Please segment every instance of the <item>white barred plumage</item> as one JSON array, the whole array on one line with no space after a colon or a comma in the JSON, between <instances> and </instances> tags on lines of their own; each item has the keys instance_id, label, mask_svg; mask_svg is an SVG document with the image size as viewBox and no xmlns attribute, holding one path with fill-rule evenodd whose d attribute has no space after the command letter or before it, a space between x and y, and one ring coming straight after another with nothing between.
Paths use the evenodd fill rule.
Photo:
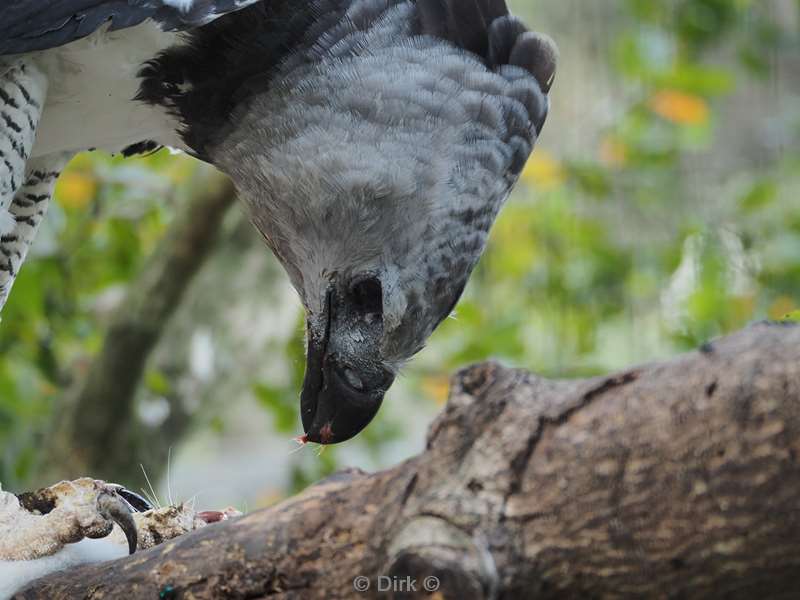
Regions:
<instances>
[{"instance_id":1,"label":"white barred plumage","mask_svg":"<svg viewBox=\"0 0 800 600\"><path fill-rule=\"evenodd\" d=\"M61 171L71 157L71 153L59 153L29 161L22 183L17 190L7 210L10 218L10 227L0 235L0 310L5 304L17 275L29 251L41 223L46 214L54 189L56 181Z\"/></svg>"},{"instance_id":2,"label":"white barred plumage","mask_svg":"<svg viewBox=\"0 0 800 600\"><path fill-rule=\"evenodd\" d=\"M45 76L31 59L24 57L13 61L0 62L0 209L8 211L17 190L23 183L27 161L31 155L37 128L44 104L48 82Z\"/></svg>"},{"instance_id":3,"label":"white barred plumage","mask_svg":"<svg viewBox=\"0 0 800 600\"><path fill-rule=\"evenodd\" d=\"M21 59L0 69L0 159L0 311L4 305L17 274L23 262L46 210L58 173L66 161L59 157L38 161L29 161L35 140L36 130L44 105L47 87L47 78L30 59Z\"/></svg>"}]
</instances>

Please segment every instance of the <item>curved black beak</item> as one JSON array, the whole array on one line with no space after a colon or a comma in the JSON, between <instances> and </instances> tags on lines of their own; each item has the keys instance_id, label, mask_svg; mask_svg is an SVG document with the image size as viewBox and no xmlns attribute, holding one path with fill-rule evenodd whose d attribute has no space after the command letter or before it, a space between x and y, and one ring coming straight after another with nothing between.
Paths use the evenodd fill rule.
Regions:
<instances>
[{"instance_id":1,"label":"curved black beak","mask_svg":"<svg viewBox=\"0 0 800 600\"><path fill-rule=\"evenodd\" d=\"M323 326L316 328L309 326L306 370L301 398L301 418L308 441L323 444L335 444L352 438L364 429L376 415L386 392L393 382L394 375L382 367L373 356L361 356L362 350L355 357L354 352L346 353L336 349L331 339L332 332L331 297L329 292L326 302L325 313L322 320Z\"/></svg>"}]
</instances>

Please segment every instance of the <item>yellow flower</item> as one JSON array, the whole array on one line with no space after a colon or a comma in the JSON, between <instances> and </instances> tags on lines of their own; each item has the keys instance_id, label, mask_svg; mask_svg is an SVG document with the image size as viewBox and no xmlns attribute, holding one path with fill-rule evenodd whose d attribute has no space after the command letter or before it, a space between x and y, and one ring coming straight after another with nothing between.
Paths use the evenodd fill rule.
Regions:
<instances>
[{"instance_id":1,"label":"yellow flower","mask_svg":"<svg viewBox=\"0 0 800 600\"><path fill-rule=\"evenodd\" d=\"M267 488L260 491L257 495L254 508L264 508L272 506L284 500L286 496L282 491L276 488Z\"/></svg>"},{"instance_id":2,"label":"yellow flower","mask_svg":"<svg viewBox=\"0 0 800 600\"><path fill-rule=\"evenodd\" d=\"M526 164L521 174L521 178L524 183L540 189L547 190L557 187L563 183L565 179L565 175L564 170L560 162L544 150L537 150L531 157Z\"/></svg>"},{"instance_id":3,"label":"yellow flower","mask_svg":"<svg viewBox=\"0 0 800 600\"><path fill-rule=\"evenodd\" d=\"M736 321L736 323L741 324L745 323L752 318L755 311L755 300L753 296L748 295L746 296L739 296L732 298L731 302L733 317Z\"/></svg>"},{"instance_id":4,"label":"yellow flower","mask_svg":"<svg viewBox=\"0 0 800 600\"><path fill-rule=\"evenodd\" d=\"M769 318L775 320L781 320L798 308L793 299L787 296L780 296L773 302L768 311Z\"/></svg>"},{"instance_id":5,"label":"yellow flower","mask_svg":"<svg viewBox=\"0 0 800 600\"><path fill-rule=\"evenodd\" d=\"M71 170L66 170L59 178L56 187L55 193L57 201L65 208L72 209L83 209L87 207L94 198L97 190L97 181L90 175L81 171Z\"/></svg>"},{"instance_id":6,"label":"yellow flower","mask_svg":"<svg viewBox=\"0 0 800 600\"><path fill-rule=\"evenodd\" d=\"M600 160L605 166L618 168L622 167L627 163L628 153L628 149L624 142L613 136L607 136L602 140L599 151Z\"/></svg>"},{"instance_id":7,"label":"yellow flower","mask_svg":"<svg viewBox=\"0 0 800 600\"><path fill-rule=\"evenodd\" d=\"M447 400L449 393L449 379L445 376L429 376L422 380L421 385L423 392L429 397L434 400L437 405L443 405Z\"/></svg>"},{"instance_id":8,"label":"yellow flower","mask_svg":"<svg viewBox=\"0 0 800 600\"><path fill-rule=\"evenodd\" d=\"M671 122L681 125L699 125L709 122L709 107L705 100L697 96L675 90L662 90L654 95L648 103L651 110L658 115Z\"/></svg>"}]
</instances>

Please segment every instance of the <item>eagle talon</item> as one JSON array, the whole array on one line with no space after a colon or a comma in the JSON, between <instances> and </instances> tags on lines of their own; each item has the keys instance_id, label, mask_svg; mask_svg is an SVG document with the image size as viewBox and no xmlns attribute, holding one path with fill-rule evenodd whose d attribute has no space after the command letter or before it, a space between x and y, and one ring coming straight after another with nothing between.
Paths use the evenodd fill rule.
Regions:
<instances>
[{"instance_id":1,"label":"eagle talon","mask_svg":"<svg viewBox=\"0 0 800 600\"><path fill-rule=\"evenodd\" d=\"M107 538L114 530L114 524L119 525L130 553L137 549L137 529L130 505L119 495L117 487L95 479L83 478L73 481L63 481L52 486L17 495L0 491L0 561L29 561L51 556L70 546L87 538L92 539Z\"/></svg>"},{"instance_id":2,"label":"eagle talon","mask_svg":"<svg viewBox=\"0 0 800 600\"><path fill-rule=\"evenodd\" d=\"M147 549L200 528L241 515L235 508L197 512L192 502L185 502L178 505L153 508L147 500L121 486L87 478L72 481L66 481L32 492L16 495L0 490L0 600L5 600L28 583L46 574L72 565L121 558L124 554ZM105 538L97 543L90 540Z\"/></svg>"},{"instance_id":3,"label":"eagle talon","mask_svg":"<svg viewBox=\"0 0 800 600\"><path fill-rule=\"evenodd\" d=\"M138 539L137 529L130 506L115 490L111 493L103 492L98 497L98 506L100 514L120 527L124 534L128 544L129 554L133 554L137 549Z\"/></svg>"}]
</instances>

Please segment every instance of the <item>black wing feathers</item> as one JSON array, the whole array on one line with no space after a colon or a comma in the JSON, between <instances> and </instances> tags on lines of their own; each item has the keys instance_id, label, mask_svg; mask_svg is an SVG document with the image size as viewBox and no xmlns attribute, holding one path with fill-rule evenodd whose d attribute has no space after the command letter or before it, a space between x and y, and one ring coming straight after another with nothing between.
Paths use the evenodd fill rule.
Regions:
<instances>
[{"instance_id":1,"label":"black wing feathers","mask_svg":"<svg viewBox=\"0 0 800 600\"><path fill-rule=\"evenodd\" d=\"M420 33L445 39L482 59L488 68L500 73L511 83L508 96L517 101L504 104L504 116L509 136L507 143L514 153L509 172L515 177L521 171L544 124L549 106L547 95L554 79L558 54L555 43L547 36L529 31L521 21L510 14L505 0L416 0Z\"/></svg>"},{"instance_id":2,"label":"black wing feathers","mask_svg":"<svg viewBox=\"0 0 800 600\"><path fill-rule=\"evenodd\" d=\"M419 16L421 31L423 34L446 39L448 38L448 12L443 0L423 0L418 2L417 8Z\"/></svg>"},{"instance_id":3,"label":"black wing feathers","mask_svg":"<svg viewBox=\"0 0 800 600\"><path fill-rule=\"evenodd\" d=\"M549 91L555 72L558 53L555 44L547 36L529 31L523 23L510 14L505 0L417 0L421 33L445 39L483 58L489 67L497 68L503 65L514 65L528 70L537 80L541 89L545 94Z\"/></svg>"},{"instance_id":4,"label":"black wing feathers","mask_svg":"<svg viewBox=\"0 0 800 600\"><path fill-rule=\"evenodd\" d=\"M113 31L137 25L148 19L156 21L165 30L182 30L194 28L216 17L242 8L248 4L248 0L196 0L185 10L166 4L161 0L0 0L0 55L23 53L57 47L89 35L107 23Z\"/></svg>"},{"instance_id":5,"label":"black wing feathers","mask_svg":"<svg viewBox=\"0 0 800 600\"><path fill-rule=\"evenodd\" d=\"M526 69L534 75L539 83L544 93L548 93L553 82L557 64L557 50L550 38L534 32L524 32L517 40L511 52L509 59L509 64L519 66Z\"/></svg>"},{"instance_id":6,"label":"black wing feathers","mask_svg":"<svg viewBox=\"0 0 800 600\"><path fill-rule=\"evenodd\" d=\"M488 25L482 10L486 3L473 1L461 2L457 0L447 0L448 8L450 29L455 39L452 40L464 48L480 56L486 56L488 48ZM453 5L457 2L461 6L457 8Z\"/></svg>"},{"instance_id":7,"label":"black wing feathers","mask_svg":"<svg viewBox=\"0 0 800 600\"><path fill-rule=\"evenodd\" d=\"M68 0L60 2L56 0L12 0L1 9L0 28L0 55L26 52L45 49L62 45L90 34L107 21L111 21L114 29L135 25L150 16L141 6L133 6L126 0Z\"/></svg>"},{"instance_id":8,"label":"black wing feathers","mask_svg":"<svg viewBox=\"0 0 800 600\"><path fill-rule=\"evenodd\" d=\"M527 27L518 19L506 16L502 18L498 18L490 25L489 34L490 45L488 58L491 65L509 64L510 57L518 38L527 32Z\"/></svg>"},{"instance_id":9,"label":"black wing feathers","mask_svg":"<svg viewBox=\"0 0 800 600\"><path fill-rule=\"evenodd\" d=\"M191 32L186 44L168 48L146 63L140 71L141 83L136 99L152 104L172 107L190 127L183 134L184 139L198 157L207 160L206 147L217 132L222 131L233 108L248 97L266 88L270 83L275 68L302 45L306 37L317 27L321 33L340 20L347 8L347 0L329 0L303 1L299 9L297 0L268 0L254 4ZM193 93L184 93L187 86Z\"/></svg>"}]
</instances>

